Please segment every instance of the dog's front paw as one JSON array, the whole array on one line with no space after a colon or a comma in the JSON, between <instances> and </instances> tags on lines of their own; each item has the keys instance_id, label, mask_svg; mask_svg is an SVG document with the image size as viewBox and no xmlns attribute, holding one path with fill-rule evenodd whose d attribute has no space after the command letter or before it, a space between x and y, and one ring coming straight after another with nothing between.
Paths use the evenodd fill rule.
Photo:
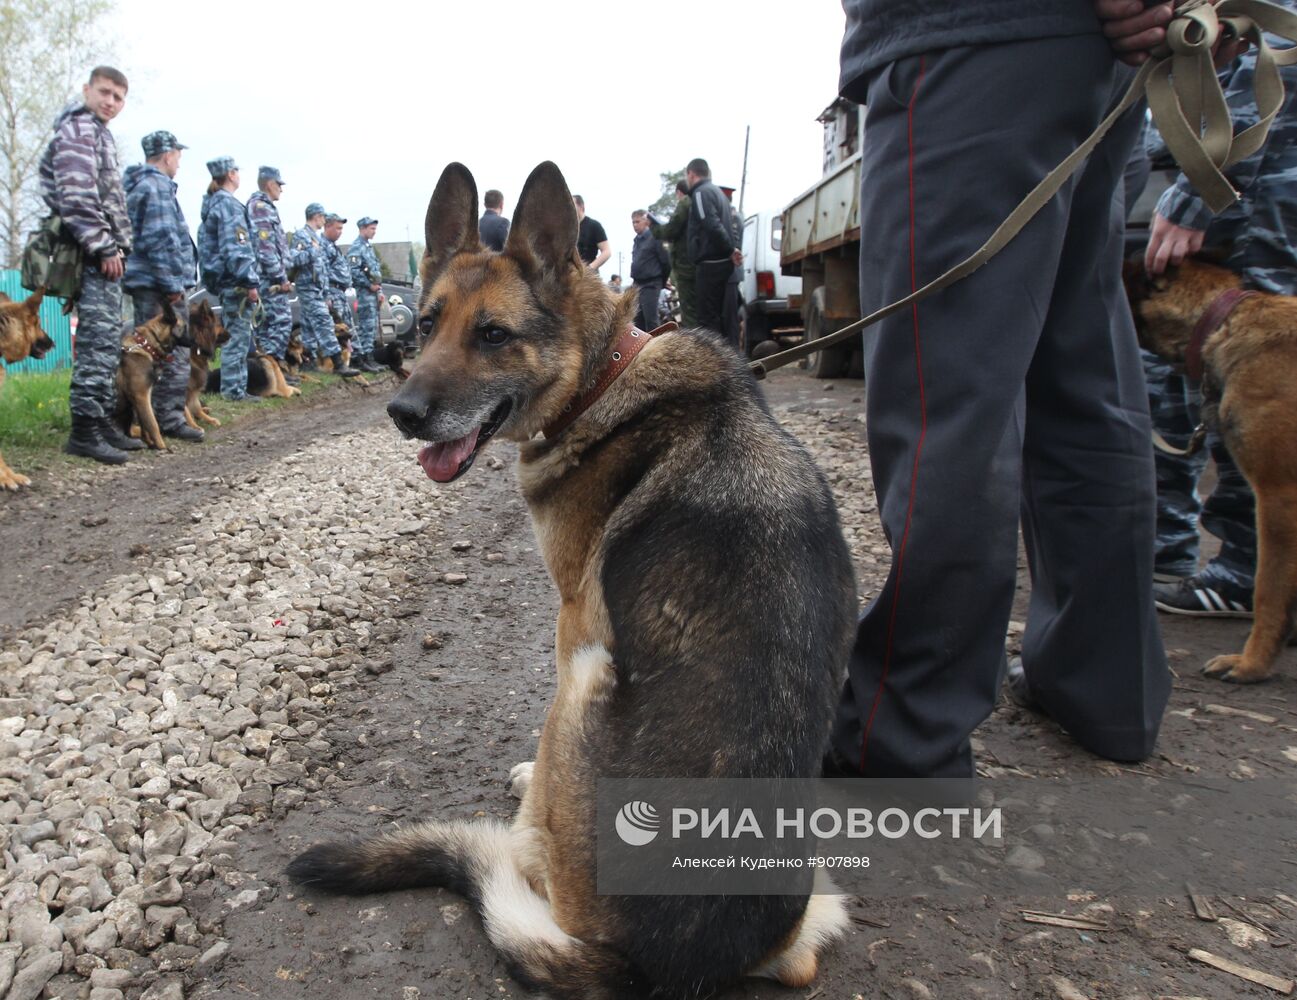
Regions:
<instances>
[{"instance_id":1,"label":"dog's front paw","mask_svg":"<svg viewBox=\"0 0 1297 1000\"><path fill-rule=\"evenodd\" d=\"M535 765L534 761L518 763L511 770L508 785L509 792L518 799L524 798L532 779Z\"/></svg>"},{"instance_id":2,"label":"dog's front paw","mask_svg":"<svg viewBox=\"0 0 1297 1000\"><path fill-rule=\"evenodd\" d=\"M1244 684L1261 682L1268 679L1273 671L1270 665L1250 663L1241 655L1232 654L1218 656L1209 661L1203 669L1205 675L1227 682Z\"/></svg>"},{"instance_id":3,"label":"dog's front paw","mask_svg":"<svg viewBox=\"0 0 1297 1000\"><path fill-rule=\"evenodd\" d=\"M0 468L0 489L16 491L23 486L30 486L31 482L29 478L23 475L4 468Z\"/></svg>"}]
</instances>

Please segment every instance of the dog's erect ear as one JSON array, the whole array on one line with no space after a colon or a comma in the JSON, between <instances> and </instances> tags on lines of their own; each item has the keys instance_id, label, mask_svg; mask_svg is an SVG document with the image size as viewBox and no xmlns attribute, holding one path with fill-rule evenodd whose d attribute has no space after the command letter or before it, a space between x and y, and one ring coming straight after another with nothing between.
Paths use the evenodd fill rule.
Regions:
<instances>
[{"instance_id":1,"label":"dog's erect ear","mask_svg":"<svg viewBox=\"0 0 1297 1000\"><path fill-rule=\"evenodd\" d=\"M576 248L578 221L571 194L559 168L550 160L537 165L528 178L517 203L506 246L506 253L525 261L531 260L540 271L551 271L571 262Z\"/></svg>"},{"instance_id":2,"label":"dog's erect ear","mask_svg":"<svg viewBox=\"0 0 1297 1000\"><path fill-rule=\"evenodd\" d=\"M166 325L171 326L177 325L177 316L173 305L169 298L162 298L160 315Z\"/></svg>"},{"instance_id":3,"label":"dog's erect ear","mask_svg":"<svg viewBox=\"0 0 1297 1000\"><path fill-rule=\"evenodd\" d=\"M425 252L420 270L423 288L429 288L453 257L462 252L475 252L481 250L477 216L478 198L474 178L465 166L453 161L444 169L430 200L425 220Z\"/></svg>"},{"instance_id":4,"label":"dog's erect ear","mask_svg":"<svg viewBox=\"0 0 1297 1000\"><path fill-rule=\"evenodd\" d=\"M38 312L44 297L44 288L38 288L23 302L28 310L34 314Z\"/></svg>"}]
</instances>

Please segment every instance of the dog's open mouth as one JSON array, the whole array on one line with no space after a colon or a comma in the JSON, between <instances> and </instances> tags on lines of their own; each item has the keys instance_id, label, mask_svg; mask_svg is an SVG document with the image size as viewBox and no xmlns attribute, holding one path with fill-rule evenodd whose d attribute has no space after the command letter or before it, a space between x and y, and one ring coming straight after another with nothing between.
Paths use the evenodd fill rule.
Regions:
<instances>
[{"instance_id":1,"label":"dog's open mouth","mask_svg":"<svg viewBox=\"0 0 1297 1000\"><path fill-rule=\"evenodd\" d=\"M500 428L511 412L512 404L506 399L491 415L488 421L461 438L449 441L430 443L423 446L418 453L418 460L428 477L438 482L445 483L451 482L468 471L482 447Z\"/></svg>"}]
</instances>

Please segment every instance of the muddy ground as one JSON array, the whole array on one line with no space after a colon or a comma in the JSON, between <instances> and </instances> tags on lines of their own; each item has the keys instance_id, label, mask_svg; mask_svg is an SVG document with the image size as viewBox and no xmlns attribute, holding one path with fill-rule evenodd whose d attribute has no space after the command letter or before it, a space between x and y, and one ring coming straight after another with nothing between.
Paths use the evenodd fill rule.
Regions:
<instances>
[{"instance_id":1,"label":"muddy ground","mask_svg":"<svg viewBox=\"0 0 1297 1000\"><path fill-rule=\"evenodd\" d=\"M516 805L504 786L512 764L531 759L553 686L552 638L557 605L514 482L511 445L497 445L503 464L483 462L452 488L471 498L453 520L426 529L425 559L414 567L391 670L340 696L321 735L332 748L313 763L316 788L297 809L269 817L243 834L235 864L278 887L255 907L229 913L213 892L198 911L212 925L222 920L232 950L219 970L189 984L189 997L362 998L485 998L522 996L461 900L442 891L407 892L350 901L299 894L277 874L300 847L325 836L363 834L420 817L510 816ZM1276 992L1190 961L1186 951L1196 947L1283 977L1297 973L1297 858L1275 857L1276 885L1287 894L1215 898L1215 910L1235 923L1196 920L1187 897L945 900L918 883L906 899L853 899L854 931L827 957L814 987L796 992L754 982L725 995L730 998L1055 998L1262 997ZM212 434L208 443L141 458L118 470L58 467L35 475L34 489L0 501L0 634L55 614L98 584L162 552L196 508L323 433L345 450L352 432L384 423L390 385L365 392L341 387L300 407L256 415ZM1178 679L1156 757L1132 772L1291 779L1297 772L1297 654L1286 653L1277 680L1255 687L1232 687L1199 676L1198 666L1212 655L1240 648L1248 623L1163 618L1164 635ZM1122 775L1079 750L1051 724L1004 702L976 735L981 765L1031 775ZM862 443L860 382L817 383L798 371L783 370L766 383L773 408L823 423L833 441ZM1075 930L1023 922L1024 907L1096 916L1105 929ZM876 593L884 564L862 553L858 566L864 595ZM838 483L840 501L873 507L869 484ZM440 582L449 570L468 576L461 586ZM1208 705L1255 712L1255 717L1221 713ZM1021 620L1026 584L1023 571L1016 619Z\"/></svg>"}]
</instances>

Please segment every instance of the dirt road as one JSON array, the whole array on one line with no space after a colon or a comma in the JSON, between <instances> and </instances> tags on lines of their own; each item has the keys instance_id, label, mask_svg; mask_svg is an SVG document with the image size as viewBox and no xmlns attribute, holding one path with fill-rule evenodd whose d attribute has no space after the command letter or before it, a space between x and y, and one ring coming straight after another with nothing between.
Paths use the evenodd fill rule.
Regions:
<instances>
[{"instance_id":1,"label":"dirt road","mask_svg":"<svg viewBox=\"0 0 1297 1000\"><path fill-rule=\"evenodd\" d=\"M453 489L464 502L421 534L423 549L393 623L392 667L340 692L316 738L300 805L268 806L238 840L231 864L185 897L200 926L229 942L224 957L186 975L188 997L298 997L322 1000L521 997L463 901L444 891L422 891L341 901L299 894L278 874L297 850L319 837L368 833L419 817L511 816L516 804L504 787L510 766L531 758L553 686L553 623L557 605L514 482L511 446L500 445ZM955 902L933 895L921 878L905 899L853 899L854 932L828 956L815 988L796 992L754 982L726 995L733 998L980 997L1062 998L1261 997L1273 992L1189 960L1186 950L1198 947L1252 967L1291 977L1297 965L1296 859L1274 859L1288 895L1217 901L1225 922L1195 920L1187 896L1145 899L1087 897L1035 900L983 897ZM346 394L240 426L206 444L109 471L85 470L0 502L0 628L15 628L56 614L93 586L165 551L170 526L319 435L331 434L345 454L350 433L383 425L387 391ZM1178 681L1158 753L1140 772L1293 779L1297 772L1297 669L1289 653L1275 682L1254 688L1229 687L1198 675L1201 661L1241 645L1247 624L1168 619L1163 624ZM768 380L767 391L775 411L816 450L834 482L856 557L863 599L875 593L887 565L864 460L859 382L820 383L787 369ZM1121 776L1078 750L1053 725L1004 703L977 733L979 762L1023 775ZM1023 922L1023 907L1088 915L1103 928L1080 930ZM237 896L250 873L271 887L250 902ZM1254 713L1251 717L1208 710L1208 704ZM448 572L468 577L461 585L442 582ZM1024 572L1015 620L1026 605ZM408 489L402 467L392 489Z\"/></svg>"}]
</instances>

